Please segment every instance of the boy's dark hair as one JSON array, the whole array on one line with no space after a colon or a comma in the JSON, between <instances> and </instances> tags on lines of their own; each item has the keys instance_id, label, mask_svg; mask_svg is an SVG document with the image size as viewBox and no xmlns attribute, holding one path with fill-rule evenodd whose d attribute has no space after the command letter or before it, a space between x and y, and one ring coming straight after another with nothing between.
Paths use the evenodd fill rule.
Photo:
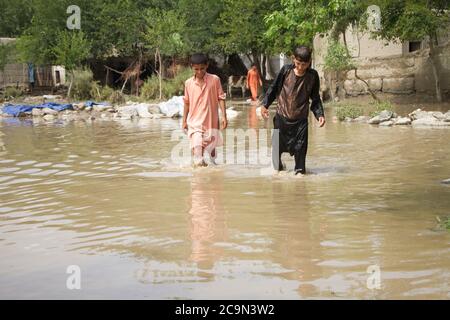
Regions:
<instances>
[{"instance_id":1,"label":"boy's dark hair","mask_svg":"<svg viewBox=\"0 0 450 320\"><path fill-rule=\"evenodd\" d=\"M293 54L295 58L296 59L303 62L309 62L311 59L312 52L310 48L306 46L300 46L295 49Z\"/></svg>"},{"instance_id":2,"label":"boy's dark hair","mask_svg":"<svg viewBox=\"0 0 450 320\"><path fill-rule=\"evenodd\" d=\"M251 64L251 67L258 67L258 64L255 62Z\"/></svg>"},{"instance_id":3,"label":"boy's dark hair","mask_svg":"<svg viewBox=\"0 0 450 320\"><path fill-rule=\"evenodd\" d=\"M202 53L196 53L191 56L190 61L191 64L206 64L208 63L208 59L207 55L206 55Z\"/></svg>"}]
</instances>

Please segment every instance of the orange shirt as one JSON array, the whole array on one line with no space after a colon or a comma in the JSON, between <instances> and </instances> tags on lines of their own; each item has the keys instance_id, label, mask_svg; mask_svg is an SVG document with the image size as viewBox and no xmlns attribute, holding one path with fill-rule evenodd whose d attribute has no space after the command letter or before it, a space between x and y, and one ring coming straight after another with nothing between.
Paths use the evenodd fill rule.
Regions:
<instances>
[{"instance_id":1,"label":"orange shirt","mask_svg":"<svg viewBox=\"0 0 450 320\"><path fill-rule=\"evenodd\" d=\"M255 70L251 69L248 72L247 76L248 86L251 87L251 86L256 87L259 85L260 79L259 73Z\"/></svg>"},{"instance_id":2,"label":"orange shirt","mask_svg":"<svg viewBox=\"0 0 450 320\"><path fill-rule=\"evenodd\" d=\"M204 81L202 85L199 84L194 76L185 81L184 102L189 104L189 112L187 117L188 135L191 138L194 133L200 133L204 134L213 129L219 129L219 117L218 113L219 105L219 100L225 100L226 97L224 93L218 76L206 73L204 77Z\"/></svg>"}]
</instances>

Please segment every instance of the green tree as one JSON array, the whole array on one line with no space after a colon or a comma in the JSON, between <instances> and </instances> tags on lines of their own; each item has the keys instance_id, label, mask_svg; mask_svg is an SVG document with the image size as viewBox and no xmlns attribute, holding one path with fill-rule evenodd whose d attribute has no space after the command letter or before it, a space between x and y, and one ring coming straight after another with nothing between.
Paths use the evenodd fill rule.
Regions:
<instances>
[{"instance_id":1,"label":"green tree","mask_svg":"<svg viewBox=\"0 0 450 320\"><path fill-rule=\"evenodd\" d=\"M429 46L429 58L435 80L436 98L438 102L442 102L442 92L439 78L440 64L438 56L439 52L437 35L441 32L447 30L450 22L450 2L447 0L400 0L395 1L389 0L380 0L374 2L381 8L381 30L376 35L377 37L392 41L415 41L428 40Z\"/></svg>"},{"instance_id":2,"label":"green tree","mask_svg":"<svg viewBox=\"0 0 450 320\"><path fill-rule=\"evenodd\" d=\"M15 51L15 45L12 43L8 43L4 44L0 44L0 71L3 71L6 65L6 64L10 63Z\"/></svg>"},{"instance_id":3,"label":"green tree","mask_svg":"<svg viewBox=\"0 0 450 320\"><path fill-rule=\"evenodd\" d=\"M145 15L147 26L144 32L145 46L148 50L154 54L155 60L155 65L159 65L159 70L157 73L159 79L160 93L160 99L162 99L162 71L163 63L162 56L164 55L171 56L181 54L186 51L187 47L183 38L182 35L186 24L184 16L177 10L172 10L148 9Z\"/></svg>"},{"instance_id":4,"label":"green tree","mask_svg":"<svg viewBox=\"0 0 450 320\"><path fill-rule=\"evenodd\" d=\"M67 96L68 94L69 98L71 94L71 90L74 78L74 69L81 67L83 62L88 58L90 54L91 46L90 42L86 39L84 33L81 31L70 31L66 30L58 33L57 38L58 46L53 47L53 53L55 57L55 63L64 66L70 75L70 83Z\"/></svg>"},{"instance_id":5,"label":"green tree","mask_svg":"<svg viewBox=\"0 0 450 320\"><path fill-rule=\"evenodd\" d=\"M0 0L0 37L15 37L20 36L25 29L29 27L32 17L33 13L32 8L32 0L17 0L13 1L9 0Z\"/></svg>"}]
</instances>

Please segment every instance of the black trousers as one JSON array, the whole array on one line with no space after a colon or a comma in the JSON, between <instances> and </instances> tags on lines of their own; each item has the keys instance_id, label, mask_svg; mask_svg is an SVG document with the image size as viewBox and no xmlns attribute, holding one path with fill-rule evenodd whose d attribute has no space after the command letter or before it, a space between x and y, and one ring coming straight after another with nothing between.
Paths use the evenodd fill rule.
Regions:
<instances>
[{"instance_id":1,"label":"black trousers","mask_svg":"<svg viewBox=\"0 0 450 320\"><path fill-rule=\"evenodd\" d=\"M295 171L297 172L306 173L306 168L305 164L308 144L308 119L291 120L282 116L277 113L273 119L274 127L274 132L272 138L272 162L275 170L283 170L281 159L282 153L287 152L295 158Z\"/></svg>"}]
</instances>

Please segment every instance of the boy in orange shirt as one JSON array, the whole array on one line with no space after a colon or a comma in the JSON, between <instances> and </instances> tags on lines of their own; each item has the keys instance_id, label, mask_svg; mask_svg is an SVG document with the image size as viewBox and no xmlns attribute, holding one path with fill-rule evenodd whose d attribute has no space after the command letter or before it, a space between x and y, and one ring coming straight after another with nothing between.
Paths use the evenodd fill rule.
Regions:
<instances>
[{"instance_id":1,"label":"boy in orange shirt","mask_svg":"<svg viewBox=\"0 0 450 320\"><path fill-rule=\"evenodd\" d=\"M247 81L246 85L247 89L250 89L251 93L251 99L252 101L256 101L258 96L258 86L259 84L262 88L262 83L257 67L256 63L253 63L250 70L248 71L247 76Z\"/></svg>"},{"instance_id":2,"label":"boy in orange shirt","mask_svg":"<svg viewBox=\"0 0 450 320\"><path fill-rule=\"evenodd\" d=\"M192 153L194 157L194 167L207 165L204 159L205 150L209 154L213 163L216 156L216 147L222 145L222 138L220 132L219 117L218 113L219 105L222 113L222 129L227 128L227 121L225 103L225 96L218 76L206 72L208 65L208 59L206 55L201 53L193 54L190 61L194 76L185 81L184 102L184 108L182 129L187 131L190 142Z\"/></svg>"}]
</instances>

